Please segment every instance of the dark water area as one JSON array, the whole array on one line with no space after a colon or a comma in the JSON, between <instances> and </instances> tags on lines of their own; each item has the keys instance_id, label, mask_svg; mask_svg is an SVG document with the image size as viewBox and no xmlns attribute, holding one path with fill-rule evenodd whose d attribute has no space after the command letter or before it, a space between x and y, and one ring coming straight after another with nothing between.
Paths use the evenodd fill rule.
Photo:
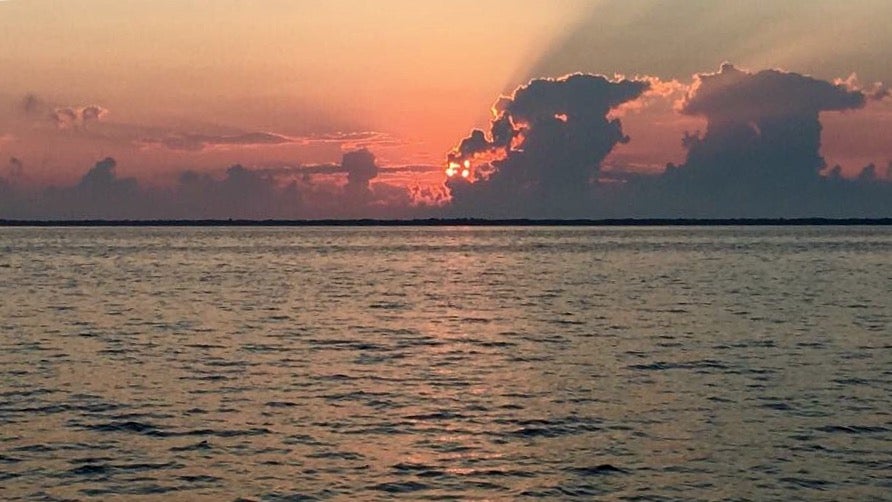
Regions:
<instances>
[{"instance_id":1,"label":"dark water area","mask_svg":"<svg viewBox=\"0 0 892 502\"><path fill-rule=\"evenodd\" d=\"M485 228L0 228L0 500L450 500L455 499L760 500L891 500L892 474L892 227Z\"/></svg>"}]
</instances>

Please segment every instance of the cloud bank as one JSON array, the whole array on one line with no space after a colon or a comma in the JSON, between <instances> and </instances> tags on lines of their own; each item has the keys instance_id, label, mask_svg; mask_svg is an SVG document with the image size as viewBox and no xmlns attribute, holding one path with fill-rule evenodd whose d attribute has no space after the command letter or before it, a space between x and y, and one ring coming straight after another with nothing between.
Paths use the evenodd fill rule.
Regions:
<instances>
[{"instance_id":1,"label":"cloud bank","mask_svg":"<svg viewBox=\"0 0 892 502\"><path fill-rule=\"evenodd\" d=\"M556 218L645 217L875 217L892 215L892 183L871 164L855 179L842 179L839 168L829 168L821 154L821 113L859 110L870 99L884 99L888 94L881 85L865 91L851 82L829 82L793 72L775 70L748 72L726 63L717 72L698 74L677 107L678 113L706 118L706 133L690 132L679 138L685 150L685 161L679 165L668 164L663 172L653 175L625 172L605 172L601 167L611 150L635 139L622 134L622 113L645 106L644 102L673 94L647 91L665 85L654 77L609 80L602 76L577 74L559 79L537 79L497 102L490 133L475 130L447 156L451 177L446 181L452 197L449 214L457 216ZM470 176L457 176L469 159L477 172Z\"/></svg>"},{"instance_id":2,"label":"cloud bank","mask_svg":"<svg viewBox=\"0 0 892 502\"><path fill-rule=\"evenodd\" d=\"M162 188L141 185L136 179L118 176L115 158L101 159L72 186L30 189L15 182L12 172L20 173L24 168L19 159L11 158L7 176L0 178L0 218L33 220L40 219L282 219L406 217L413 211L420 211L408 188L375 181L379 171L374 155L370 151L363 149L345 153L340 164L300 167L288 169L250 169L240 165L231 166L220 176L190 171L182 172L174 186Z\"/></svg>"},{"instance_id":3,"label":"cloud bank","mask_svg":"<svg viewBox=\"0 0 892 502\"><path fill-rule=\"evenodd\" d=\"M862 85L855 76L832 81L778 69L747 71L726 62L716 71L696 74L689 85L645 75L633 78L580 74L533 80L496 101L488 130L473 130L447 154L443 186L407 186L414 172L428 172L428 166L380 166L370 149L358 148L344 153L340 163L257 168L237 164L218 174L184 170L173 185L161 189L118 175L115 159L104 158L71 186L43 188L28 185L28 160L11 154L4 172L0 172L0 218L22 219L283 218L404 218L419 217L574 218L678 217L693 218L787 217L892 217L892 162L871 163L845 178L841 166L830 166L822 154L823 121L828 116L859 113L890 100L887 88L880 84ZM636 138L625 131L623 121L657 109L662 113L695 120L704 130L677 133L682 154L652 173L610 165L616 154L635 145ZM297 139L272 133L199 134L167 132L148 142L146 134L126 133L128 142L141 137L146 148L193 151L299 142L369 145L392 140L375 132L338 133ZM59 107L29 95L20 104L21 113L43 119L47 128L62 134L99 134L108 112L100 106ZM872 136L863 142L875 144Z\"/></svg>"}]
</instances>

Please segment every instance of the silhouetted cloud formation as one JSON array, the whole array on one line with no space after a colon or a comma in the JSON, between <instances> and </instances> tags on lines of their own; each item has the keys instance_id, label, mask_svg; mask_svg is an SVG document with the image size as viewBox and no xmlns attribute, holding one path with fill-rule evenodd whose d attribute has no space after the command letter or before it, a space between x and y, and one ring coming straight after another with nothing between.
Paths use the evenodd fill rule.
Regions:
<instances>
[{"instance_id":1,"label":"silhouetted cloud formation","mask_svg":"<svg viewBox=\"0 0 892 502\"><path fill-rule=\"evenodd\" d=\"M699 74L680 108L681 113L704 116L707 120L707 132L687 135L682 139L688 157L682 166L669 166L660 183L663 193L652 199L663 202L667 211L695 216L761 216L841 214L845 211L870 212L865 203L874 205L878 211L890 205L880 200L861 201L853 207L854 191L863 191L859 183L825 177L820 174L827 166L820 152L822 128L819 117L820 112L851 110L863 107L868 97L864 92L791 72L768 70L752 73L725 63L717 73ZM862 176L859 182L876 181L876 177Z\"/></svg>"},{"instance_id":2,"label":"silhouetted cloud formation","mask_svg":"<svg viewBox=\"0 0 892 502\"><path fill-rule=\"evenodd\" d=\"M889 94L881 84L864 90L854 77L833 83L791 72L768 70L752 73L726 63L716 72L696 75L677 111L707 119L706 133L687 133L681 140L686 151L686 161L678 166L670 164L660 175L617 173L599 177L599 165L614 147L631 139L623 134L619 118L610 119L610 110L633 107L658 80L651 77L614 81L598 76L576 74L559 79L538 79L518 89L511 98L501 98L494 109L498 113L488 134L475 130L446 157L449 164L447 186L451 193L450 215L521 217L707 217L882 216L892 215L892 185L873 165L865 167L855 180L842 179L838 168L822 176L827 167L821 152L820 112L858 110L870 99L883 99ZM463 178L466 159L476 164L474 174Z\"/></svg>"},{"instance_id":3,"label":"silhouetted cloud formation","mask_svg":"<svg viewBox=\"0 0 892 502\"><path fill-rule=\"evenodd\" d=\"M537 215L544 217L559 216L582 211L587 204L590 192L589 187L603 160L617 144L630 141L623 133L620 120L607 118L611 109L637 98L649 88L648 82L641 80L609 80L602 76L575 74L557 79L537 79L517 89L512 96L500 99L493 109L498 114L492 122L489 137L482 131L474 130L449 156L448 160L455 170L447 183L452 195L452 208L458 214L501 216ZM466 160L475 172L466 172Z\"/></svg>"},{"instance_id":4,"label":"silhouetted cloud formation","mask_svg":"<svg viewBox=\"0 0 892 502\"><path fill-rule=\"evenodd\" d=\"M840 166L828 166L821 152L822 113L858 113L862 107L884 105L890 94L883 84L861 85L855 76L833 82L782 70L747 71L726 63L717 72L696 74L691 85L652 77L614 78L584 74L533 80L495 103L488 131L474 130L447 155L447 180L443 186L403 186L382 182L380 175L429 169L425 166L379 166L369 148L358 148L344 154L340 163L256 168L234 165L222 173L184 171L171 187L150 187L120 175L114 158L102 159L76 183L65 187L38 188L25 183L25 162L13 155L0 178L0 218L42 219L127 218L335 218L452 216L558 218L653 217L892 217L892 161L885 169L871 163L846 179ZM681 138L684 160L654 175L602 166L610 152L635 139L626 136L620 118L655 104L668 116L675 114L668 105L675 102L677 113L705 120L705 131L687 132ZM230 145L258 145L285 142L332 142L344 145L391 140L376 132L338 133L296 139L271 133L190 134L154 129L155 144L168 149L199 150ZM88 131L84 125L100 120L106 112L100 107L58 107L30 94L21 101L19 112L45 122L44 129L60 136L91 136L112 125L105 121ZM140 130L121 133L128 142L147 137Z\"/></svg>"}]
</instances>

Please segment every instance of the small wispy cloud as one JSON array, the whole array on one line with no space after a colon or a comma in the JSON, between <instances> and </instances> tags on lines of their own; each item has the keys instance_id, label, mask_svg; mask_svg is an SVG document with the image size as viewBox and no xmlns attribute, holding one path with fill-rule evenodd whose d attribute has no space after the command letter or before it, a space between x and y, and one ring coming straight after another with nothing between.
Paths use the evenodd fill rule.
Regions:
<instances>
[{"instance_id":1,"label":"small wispy cloud","mask_svg":"<svg viewBox=\"0 0 892 502\"><path fill-rule=\"evenodd\" d=\"M172 133L159 137L151 137L141 138L135 141L142 146L158 146L169 150L192 151L200 151L210 148L243 147L252 146L275 145L294 143L294 139L278 134L262 132L253 132L233 135L212 135L189 133Z\"/></svg>"}]
</instances>

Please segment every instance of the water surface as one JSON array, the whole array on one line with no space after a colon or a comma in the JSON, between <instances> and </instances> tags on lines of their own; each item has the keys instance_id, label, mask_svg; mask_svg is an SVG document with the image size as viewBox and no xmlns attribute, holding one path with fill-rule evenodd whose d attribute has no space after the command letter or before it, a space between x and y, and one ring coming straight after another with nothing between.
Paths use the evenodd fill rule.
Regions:
<instances>
[{"instance_id":1,"label":"water surface","mask_svg":"<svg viewBox=\"0 0 892 502\"><path fill-rule=\"evenodd\" d=\"M463 499L573 498L631 500L889 500L892 481L892 228L689 228L0 228L0 498L7 500L100 500L135 497L164 500Z\"/></svg>"}]
</instances>

